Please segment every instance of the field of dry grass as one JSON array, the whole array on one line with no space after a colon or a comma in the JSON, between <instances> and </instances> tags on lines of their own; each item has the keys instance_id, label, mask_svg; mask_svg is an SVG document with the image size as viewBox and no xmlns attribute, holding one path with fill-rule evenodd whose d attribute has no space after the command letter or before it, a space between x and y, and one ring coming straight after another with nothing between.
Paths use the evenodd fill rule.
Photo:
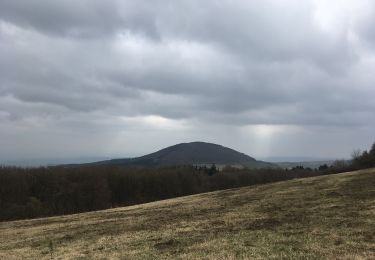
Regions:
<instances>
[{"instance_id":1,"label":"field of dry grass","mask_svg":"<svg viewBox=\"0 0 375 260\"><path fill-rule=\"evenodd\" d=\"M202 194L128 207L81 214L22 221L4 222L0 224L0 259L182 259L235 259L239 258L266 259L375 259L375 169L356 172L310 178Z\"/></svg>"}]
</instances>

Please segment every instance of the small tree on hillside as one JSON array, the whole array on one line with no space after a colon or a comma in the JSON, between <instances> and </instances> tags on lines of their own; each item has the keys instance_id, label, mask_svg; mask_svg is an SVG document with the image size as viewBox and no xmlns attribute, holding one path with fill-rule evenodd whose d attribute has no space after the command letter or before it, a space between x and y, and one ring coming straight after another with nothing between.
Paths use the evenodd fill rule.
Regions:
<instances>
[{"instance_id":1,"label":"small tree on hillside","mask_svg":"<svg viewBox=\"0 0 375 260\"><path fill-rule=\"evenodd\" d=\"M360 158L362 153L361 150L357 149L356 149L352 151L351 156L352 160L355 161L359 159L357 158Z\"/></svg>"},{"instance_id":2,"label":"small tree on hillside","mask_svg":"<svg viewBox=\"0 0 375 260\"><path fill-rule=\"evenodd\" d=\"M215 164L211 164L213 165L209 168L208 173L208 175L211 176L215 174L216 174L217 170L216 165Z\"/></svg>"},{"instance_id":3,"label":"small tree on hillside","mask_svg":"<svg viewBox=\"0 0 375 260\"><path fill-rule=\"evenodd\" d=\"M352 151L351 155L352 161L352 165L357 168L358 167L360 167L362 154L361 150L357 149L356 149Z\"/></svg>"},{"instance_id":4,"label":"small tree on hillside","mask_svg":"<svg viewBox=\"0 0 375 260\"><path fill-rule=\"evenodd\" d=\"M371 148L370 151L371 152L369 152L373 159L375 159L375 143L374 143Z\"/></svg>"}]
</instances>

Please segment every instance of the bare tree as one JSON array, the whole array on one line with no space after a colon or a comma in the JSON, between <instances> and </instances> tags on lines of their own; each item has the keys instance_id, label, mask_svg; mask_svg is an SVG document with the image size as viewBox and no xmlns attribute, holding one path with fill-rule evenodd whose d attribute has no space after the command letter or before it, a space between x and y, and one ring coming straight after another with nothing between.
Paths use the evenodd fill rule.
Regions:
<instances>
[{"instance_id":1,"label":"bare tree","mask_svg":"<svg viewBox=\"0 0 375 260\"><path fill-rule=\"evenodd\" d=\"M361 156L362 155L362 151L360 149L356 149L352 151L351 156L351 157L353 161L354 162L358 161L358 160Z\"/></svg>"}]
</instances>

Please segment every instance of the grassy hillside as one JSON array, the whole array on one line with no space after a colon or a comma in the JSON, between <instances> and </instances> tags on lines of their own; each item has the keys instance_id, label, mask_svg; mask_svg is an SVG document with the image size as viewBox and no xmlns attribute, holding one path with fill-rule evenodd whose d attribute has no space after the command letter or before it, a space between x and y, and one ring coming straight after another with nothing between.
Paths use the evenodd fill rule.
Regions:
<instances>
[{"instance_id":1,"label":"grassy hillside","mask_svg":"<svg viewBox=\"0 0 375 260\"><path fill-rule=\"evenodd\" d=\"M202 194L123 208L66 216L23 221L6 222L0 223L0 259L63 259L67 258L86 259L121 258L121 259L190 258L228 259L241 258L259 259L263 258L286 259L296 258L301 259L375 259L375 169L356 172L310 178Z\"/></svg>"}]
</instances>

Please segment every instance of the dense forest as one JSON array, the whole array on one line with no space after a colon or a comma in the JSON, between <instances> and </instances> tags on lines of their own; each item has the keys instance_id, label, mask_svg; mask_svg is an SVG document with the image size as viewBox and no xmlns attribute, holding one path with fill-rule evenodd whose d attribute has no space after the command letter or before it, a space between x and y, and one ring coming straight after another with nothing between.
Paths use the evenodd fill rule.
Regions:
<instances>
[{"instance_id":1,"label":"dense forest","mask_svg":"<svg viewBox=\"0 0 375 260\"><path fill-rule=\"evenodd\" d=\"M213 167L204 169L188 166L161 168L132 168L108 166L95 166L89 167L66 168L62 167L32 168L20 168L4 167L0 168L0 220L6 220L39 217L75 213L136 204L186 195L216 190L264 183L318 175L322 174L322 171L315 171L298 168L289 171L272 169L254 170L240 170L232 168L227 168L222 171L218 171Z\"/></svg>"},{"instance_id":2,"label":"dense forest","mask_svg":"<svg viewBox=\"0 0 375 260\"><path fill-rule=\"evenodd\" d=\"M150 168L110 166L54 167L25 168L13 167L0 167L0 221L9 220L68 214L104 209L113 207L124 206L187 195L223 189L246 186L299 178L315 176L371 167L375 167L375 143L369 152L354 153L352 163L336 162L333 167L322 166L316 170L299 167L291 169L239 169L228 167L219 172L215 166L207 167L182 166L159 168Z\"/></svg>"}]
</instances>

